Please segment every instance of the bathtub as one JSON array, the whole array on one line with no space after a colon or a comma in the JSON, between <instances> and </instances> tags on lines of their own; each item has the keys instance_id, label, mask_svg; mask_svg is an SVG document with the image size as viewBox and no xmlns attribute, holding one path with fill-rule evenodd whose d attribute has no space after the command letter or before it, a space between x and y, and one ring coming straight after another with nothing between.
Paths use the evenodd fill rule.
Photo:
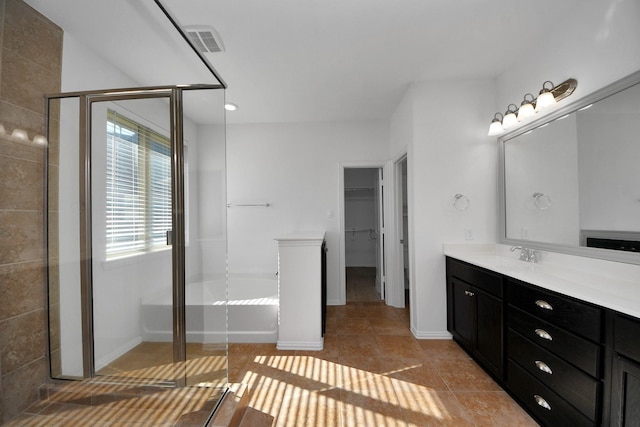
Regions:
<instances>
[{"instance_id":1,"label":"bathtub","mask_svg":"<svg viewBox=\"0 0 640 427\"><path fill-rule=\"evenodd\" d=\"M227 304L226 285L224 280L216 280L187 284L185 290L186 312L185 310L187 342L208 343L223 343L227 333L229 342L240 343L275 343L277 339L277 324L278 308L277 279L273 278L236 277L229 279L228 298ZM172 339L172 295L164 294L143 300L141 309L142 323L142 341L166 342ZM228 329L227 326L227 309L228 311Z\"/></svg>"}]
</instances>

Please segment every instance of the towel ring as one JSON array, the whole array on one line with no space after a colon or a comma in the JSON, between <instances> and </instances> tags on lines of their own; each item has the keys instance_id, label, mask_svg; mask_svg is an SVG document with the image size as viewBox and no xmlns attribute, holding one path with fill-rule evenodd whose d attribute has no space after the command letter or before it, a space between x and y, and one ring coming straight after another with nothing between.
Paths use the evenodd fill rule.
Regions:
<instances>
[{"instance_id":1,"label":"towel ring","mask_svg":"<svg viewBox=\"0 0 640 427\"><path fill-rule=\"evenodd\" d=\"M551 205L551 197L543 193L542 193L537 192L533 194L533 200L534 204L538 209L543 210L548 209Z\"/></svg>"},{"instance_id":2,"label":"towel ring","mask_svg":"<svg viewBox=\"0 0 640 427\"><path fill-rule=\"evenodd\" d=\"M464 211L467 210L470 205L470 201L465 195L457 193L454 197L453 205L456 209L460 211Z\"/></svg>"}]
</instances>

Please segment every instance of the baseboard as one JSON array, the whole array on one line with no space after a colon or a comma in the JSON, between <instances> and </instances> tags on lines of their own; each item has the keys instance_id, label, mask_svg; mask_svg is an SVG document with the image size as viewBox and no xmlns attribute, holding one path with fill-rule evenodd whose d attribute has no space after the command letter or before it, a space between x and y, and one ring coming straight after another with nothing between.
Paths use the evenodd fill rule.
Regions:
<instances>
[{"instance_id":1,"label":"baseboard","mask_svg":"<svg viewBox=\"0 0 640 427\"><path fill-rule=\"evenodd\" d=\"M339 299L328 299L327 301L327 305L333 305L331 306L340 305L344 305L344 303L341 303Z\"/></svg>"},{"instance_id":2,"label":"baseboard","mask_svg":"<svg viewBox=\"0 0 640 427\"><path fill-rule=\"evenodd\" d=\"M449 332L445 331L440 332L436 331L425 332L419 331L411 327L411 332L416 339L421 339L444 340L448 340L452 339L452 335Z\"/></svg>"},{"instance_id":3,"label":"baseboard","mask_svg":"<svg viewBox=\"0 0 640 427\"><path fill-rule=\"evenodd\" d=\"M319 351L323 350L323 339L319 340L321 341L315 342L301 342L281 341L277 341L277 350L298 350L315 351Z\"/></svg>"}]
</instances>

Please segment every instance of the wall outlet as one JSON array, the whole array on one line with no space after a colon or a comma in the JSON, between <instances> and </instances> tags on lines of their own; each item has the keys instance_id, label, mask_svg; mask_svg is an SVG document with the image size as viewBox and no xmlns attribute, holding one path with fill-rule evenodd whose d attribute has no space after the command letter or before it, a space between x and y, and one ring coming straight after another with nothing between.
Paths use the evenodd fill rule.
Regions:
<instances>
[{"instance_id":1,"label":"wall outlet","mask_svg":"<svg viewBox=\"0 0 640 427\"><path fill-rule=\"evenodd\" d=\"M473 230L470 228L465 228L465 240L473 240Z\"/></svg>"}]
</instances>

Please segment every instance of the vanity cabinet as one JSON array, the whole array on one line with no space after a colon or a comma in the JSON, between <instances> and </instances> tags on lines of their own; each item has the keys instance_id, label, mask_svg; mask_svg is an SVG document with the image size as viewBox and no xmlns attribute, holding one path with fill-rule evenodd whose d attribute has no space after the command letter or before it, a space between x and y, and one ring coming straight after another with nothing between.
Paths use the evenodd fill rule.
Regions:
<instances>
[{"instance_id":1,"label":"vanity cabinet","mask_svg":"<svg viewBox=\"0 0 640 427\"><path fill-rule=\"evenodd\" d=\"M612 376L611 425L630 427L631 426L640 426L640 321L617 313L614 318L614 337L613 344L614 350Z\"/></svg>"},{"instance_id":2,"label":"vanity cabinet","mask_svg":"<svg viewBox=\"0 0 640 427\"><path fill-rule=\"evenodd\" d=\"M501 275L471 265L448 257L447 262L447 293L448 315L448 329L454 337L482 366L499 380L503 378L504 371L503 356L504 352L503 323L503 280Z\"/></svg>"},{"instance_id":3,"label":"vanity cabinet","mask_svg":"<svg viewBox=\"0 0 640 427\"><path fill-rule=\"evenodd\" d=\"M604 312L602 308L511 279L507 279L506 291L507 295L507 346L506 350L507 360L506 386L528 410L546 425L594 426L600 424L602 400L602 381Z\"/></svg>"},{"instance_id":4,"label":"vanity cabinet","mask_svg":"<svg viewBox=\"0 0 640 427\"><path fill-rule=\"evenodd\" d=\"M609 426L640 427L640 319L538 286L447 256L447 326L456 341L512 396L543 426Z\"/></svg>"}]
</instances>

